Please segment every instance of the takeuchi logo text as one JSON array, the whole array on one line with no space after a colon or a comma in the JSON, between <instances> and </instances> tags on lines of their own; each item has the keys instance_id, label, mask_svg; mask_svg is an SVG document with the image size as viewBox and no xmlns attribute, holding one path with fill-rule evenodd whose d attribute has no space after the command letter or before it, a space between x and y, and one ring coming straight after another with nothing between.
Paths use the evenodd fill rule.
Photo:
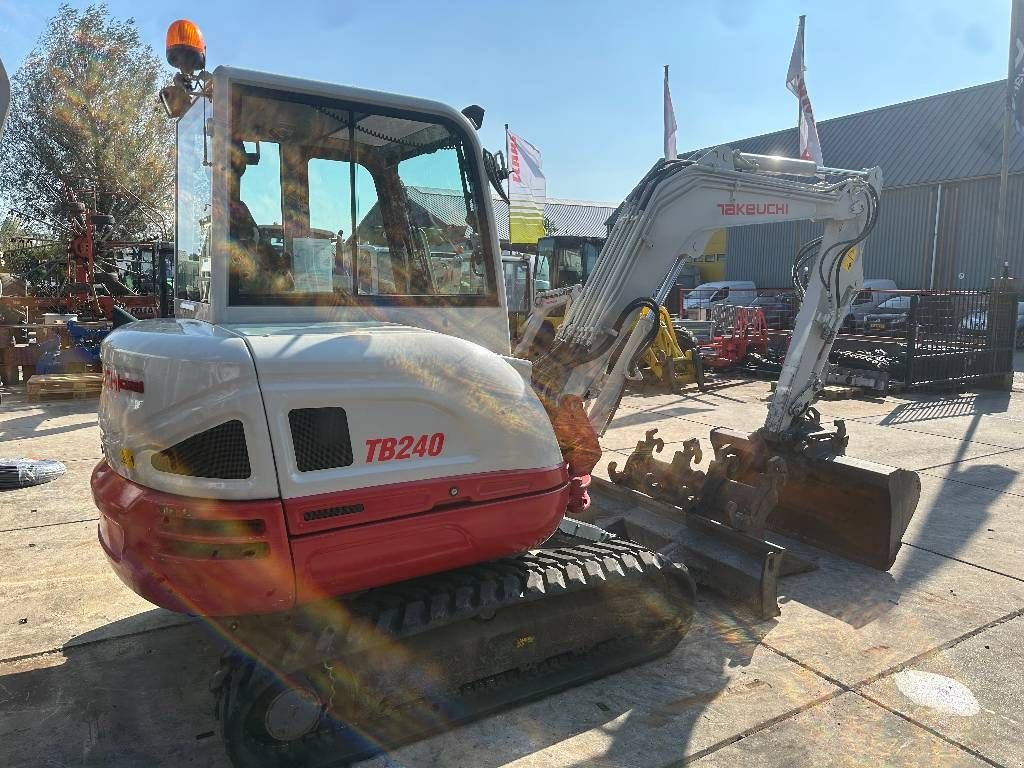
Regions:
<instances>
[{"instance_id":1,"label":"takeuchi logo text","mask_svg":"<svg viewBox=\"0 0 1024 768\"><path fill-rule=\"evenodd\" d=\"M720 203L716 204L721 214L725 216L756 215L786 215L789 211L787 202L769 202L767 203Z\"/></svg>"}]
</instances>

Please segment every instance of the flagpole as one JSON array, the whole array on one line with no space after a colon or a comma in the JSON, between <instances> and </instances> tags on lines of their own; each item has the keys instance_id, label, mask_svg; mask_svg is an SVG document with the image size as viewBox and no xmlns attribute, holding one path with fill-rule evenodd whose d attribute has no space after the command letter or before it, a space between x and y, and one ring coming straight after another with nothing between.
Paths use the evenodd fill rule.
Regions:
<instances>
[{"instance_id":1,"label":"flagpole","mask_svg":"<svg viewBox=\"0 0 1024 768\"><path fill-rule=\"evenodd\" d=\"M667 63L664 67L664 82L668 84L669 70L669 66ZM674 159L676 158L670 158L666 154L665 160ZM663 138L663 145L668 140L663 137ZM665 127L663 124L663 130ZM664 147L663 149L663 155L664 153ZM664 122L664 115L663 120Z\"/></svg>"},{"instance_id":2,"label":"flagpole","mask_svg":"<svg viewBox=\"0 0 1024 768\"><path fill-rule=\"evenodd\" d=\"M1012 133L1012 96L1015 73L1015 43L1018 33L1016 26L1019 14L1015 6L1024 0L1011 0L1011 19L1007 77L1004 110L1000 179L996 220L996 244L995 251L997 272L993 276L1002 275L1001 267L1009 260L1007 250L1006 214L1007 198L1009 156Z\"/></svg>"},{"instance_id":3,"label":"flagpole","mask_svg":"<svg viewBox=\"0 0 1024 768\"><path fill-rule=\"evenodd\" d=\"M507 206L508 216L507 214L508 228L508 240L510 253L512 249L511 228L511 189L510 185L511 177L511 171L509 167L509 172L506 178L506 196L508 199ZM509 127L509 123L505 123L505 149L506 167L510 162Z\"/></svg>"},{"instance_id":4,"label":"flagpole","mask_svg":"<svg viewBox=\"0 0 1024 768\"><path fill-rule=\"evenodd\" d=\"M797 131L798 155L799 153L799 149L800 137L799 139L800 124L803 117L802 101L798 96L798 110ZM802 55L800 65L801 63L801 73L804 73L806 69L804 64L806 53L805 46L805 42L802 41ZM798 31L803 31L805 23L805 15L800 15L798 22Z\"/></svg>"}]
</instances>

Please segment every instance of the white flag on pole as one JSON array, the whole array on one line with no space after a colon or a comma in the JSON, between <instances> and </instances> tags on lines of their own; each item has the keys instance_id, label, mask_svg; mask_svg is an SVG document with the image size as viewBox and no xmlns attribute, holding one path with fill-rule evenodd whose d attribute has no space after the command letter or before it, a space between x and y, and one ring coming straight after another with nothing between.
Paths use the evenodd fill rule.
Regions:
<instances>
[{"instance_id":1,"label":"white flag on pole","mask_svg":"<svg viewBox=\"0 0 1024 768\"><path fill-rule=\"evenodd\" d=\"M677 125L676 123L669 85L668 72L668 65L665 65L664 72L664 155L666 159L673 159L677 158L676 135Z\"/></svg>"},{"instance_id":2,"label":"white flag on pole","mask_svg":"<svg viewBox=\"0 0 1024 768\"><path fill-rule=\"evenodd\" d=\"M804 34L805 18L802 14L799 19L799 27L791 58L787 75L786 87L798 98L800 106L799 120L800 158L807 160L813 160L819 164L823 164L821 147L806 85L804 61Z\"/></svg>"},{"instance_id":3,"label":"white flag on pole","mask_svg":"<svg viewBox=\"0 0 1024 768\"><path fill-rule=\"evenodd\" d=\"M511 243L524 244L532 244L545 235L544 220L544 209L546 197L546 180L542 170L542 160L540 151L520 136L508 132L510 182L509 223Z\"/></svg>"}]
</instances>

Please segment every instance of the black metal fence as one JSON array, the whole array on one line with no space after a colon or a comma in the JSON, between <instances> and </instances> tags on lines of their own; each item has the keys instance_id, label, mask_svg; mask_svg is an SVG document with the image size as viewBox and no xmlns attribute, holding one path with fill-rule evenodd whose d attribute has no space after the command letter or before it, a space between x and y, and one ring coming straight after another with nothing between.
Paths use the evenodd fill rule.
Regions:
<instances>
[{"instance_id":1,"label":"black metal fence","mask_svg":"<svg viewBox=\"0 0 1024 768\"><path fill-rule=\"evenodd\" d=\"M964 383L980 379L990 379L1012 373L1015 342L1018 320L1018 301L1015 293L999 289L991 291L972 291L949 293L912 295L907 319L905 384L909 387L930 384Z\"/></svg>"},{"instance_id":2,"label":"black metal fence","mask_svg":"<svg viewBox=\"0 0 1024 768\"><path fill-rule=\"evenodd\" d=\"M1003 278L993 281L993 289L985 291L862 291L852 306L833 349L833 362L848 367L875 368L880 365L891 372L890 382L907 388L931 385L948 386L970 383L995 384L1013 372L1018 327L1024 335L1024 316L1013 279ZM745 295L743 305L761 306L773 339L771 349L776 356L783 355L800 305L791 289L758 289L749 301ZM679 301L679 316L711 320L713 312L703 307L686 309L684 292Z\"/></svg>"}]
</instances>

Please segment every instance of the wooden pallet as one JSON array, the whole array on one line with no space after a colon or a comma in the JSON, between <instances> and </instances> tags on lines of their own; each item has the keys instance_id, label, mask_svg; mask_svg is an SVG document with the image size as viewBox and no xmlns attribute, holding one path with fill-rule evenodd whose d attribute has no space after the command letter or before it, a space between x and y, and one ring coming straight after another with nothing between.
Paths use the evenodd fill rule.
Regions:
<instances>
[{"instance_id":1,"label":"wooden pallet","mask_svg":"<svg viewBox=\"0 0 1024 768\"><path fill-rule=\"evenodd\" d=\"M65 374L53 374L35 375L27 380L27 391L30 400L67 399L84 399L98 397L102 388L103 375L99 373L69 373Z\"/></svg>"},{"instance_id":2,"label":"wooden pallet","mask_svg":"<svg viewBox=\"0 0 1024 768\"><path fill-rule=\"evenodd\" d=\"M864 396L885 396L875 392L861 387L846 385L828 385L819 391L817 399L831 401L849 399L855 399ZM774 393L776 388L776 382L772 382L770 386L770 393ZM763 401L770 402L772 398L772 394L763 398Z\"/></svg>"},{"instance_id":3,"label":"wooden pallet","mask_svg":"<svg viewBox=\"0 0 1024 768\"><path fill-rule=\"evenodd\" d=\"M819 399L824 400L832 400L854 399L865 394L865 390L860 387L844 385L827 385L819 394Z\"/></svg>"}]
</instances>

